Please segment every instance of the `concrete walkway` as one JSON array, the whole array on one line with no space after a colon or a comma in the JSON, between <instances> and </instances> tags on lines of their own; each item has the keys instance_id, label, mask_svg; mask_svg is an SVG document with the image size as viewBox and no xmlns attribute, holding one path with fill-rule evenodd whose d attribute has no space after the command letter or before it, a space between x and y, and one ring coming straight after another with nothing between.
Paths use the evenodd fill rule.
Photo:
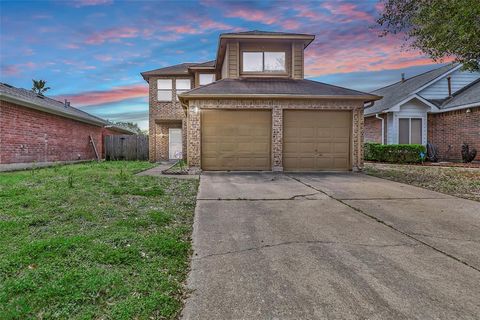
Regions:
<instances>
[{"instance_id":1,"label":"concrete walkway","mask_svg":"<svg viewBox=\"0 0 480 320\"><path fill-rule=\"evenodd\" d=\"M477 319L480 312L480 203L461 199L423 189L360 174L345 173L291 174L259 173L206 173L201 176L193 235L194 253L188 286L191 291L182 314L182 319L444 319Z\"/></svg>"},{"instance_id":2,"label":"concrete walkway","mask_svg":"<svg viewBox=\"0 0 480 320\"><path fill-rule=\"evenodd\" d=\"M190 175L169 174L165 174L161 171L163 171L171 167L174 163L172 162L162 162L164 163L159 163L157 166L147 170L141 172L136 175L141 176L146 176L165 177L169 178L186 179L199 179L199 175L189 174Z\"/></svg>"}]
</instances>

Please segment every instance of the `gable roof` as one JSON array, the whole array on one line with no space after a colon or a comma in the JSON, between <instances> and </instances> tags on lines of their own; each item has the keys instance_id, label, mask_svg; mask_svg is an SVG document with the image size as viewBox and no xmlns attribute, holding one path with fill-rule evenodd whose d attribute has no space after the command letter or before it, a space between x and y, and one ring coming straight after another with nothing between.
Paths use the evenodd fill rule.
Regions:
<instances>
[{"instance_id":1,"label":"gable roof","mask_svg":"<svg viewBox=\"0 0 480 320\"><path fill-rule=\"evenodd\" d=\"M103 126L107 123L105 120L71 106L65 107L65 103L60 101L49 98L45 96L41 96L29 90L14 87L4 83L0 83L0 99L6 101L45 112L54 114L79 121L99 126Z\"/></svg>"},{"instance_id":2,"label":"gable roof","mask_svg":"<svg viewBox=\"0 0 480 320\"><path fill-rule=\"evenodd\" d=\"M383 99L377 102L371 107L365 108L365 114L368 115L378 113L388 109L406 99L417 90L446 73L461 66L459 64L453 63L441 67L409 78L404 81L400 81L388 86L372 91L372 94L383 96Z\"/></svg>"},{"instance_id":3,"label":"gable roof","mask_svg":"<svg viewBox=\"0 0 480 320\"><path fill-rule=\"evenodd\" d=\"M275 78L246 78L234 79L226 78L201 87L196 88L180 95L181 98L229 97L237 98L246 97L266 97L289 98L328 98L357 99L365 101L379 100L382 97L354 90L305 79Z\"/></svg>"},{"instance_id":4,"label":"gable roof","mask_svg":"<svg viewBox=\"0 0 480 320\"><path fill-rule=\"evenodd\" d=\"M194 67L207 68L211 68L215 66L215 60L199 63L183 63L162 68L152 70L143 72L141 74L145 81L148 81L148 78L152 76L183 76L190 75L189 68Z\"/></svg>"}]
</instances>

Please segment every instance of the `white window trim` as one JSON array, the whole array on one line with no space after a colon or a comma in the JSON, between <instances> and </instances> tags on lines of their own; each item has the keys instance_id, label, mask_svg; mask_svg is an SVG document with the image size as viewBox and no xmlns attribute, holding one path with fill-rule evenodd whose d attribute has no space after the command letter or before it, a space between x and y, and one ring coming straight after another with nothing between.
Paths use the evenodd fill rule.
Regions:
<instances>
[{"instance_id":1,"label":"white window trim","mask_svg":"<svg viewBox=\"0 0 480 320\"><path fill-rule=\"evenodd\" d=\"M180 91L180 94L184 92L188 91L192 89L192 85L191 80L190 78L175 78L175 97L174 96L175 101L179 101L178 95ZM183 89L177 90L177 81L179 80L188 80L189 82L189 88L187 89ZM173 93L172 94L173 96Z\"/></svg>"},{"instance_id":2,"label":"white window trim","mask_svg":"<svg viewBox=\"0 0 480 320\"><path fill-rule=\"evenodd\" d=\"M287 60L286 62L287 53L284 51L242 51L242 64L241 68L243 73L256 73L277 74L283 74L287 73ZM265 54L266 52L271 53L282 53L286 56L285 57L284 69L282 70L273 71L265 70ZM262 71L245 71L244 68L244 53L261 53L262 55Z\"/></svg>"},{"instance_id":3,"label":"white window trim","mask_svg":"<svg viewBox=\"0 0 480 320\"><path fill-rule=\"evenodd\" d=\"M198 78L198 82L200 86L205 85L212 83L216 81L216 77L215 73L199 73ZM202 84L201 79L202 75L207 75L212 76L212 81L208 83Z\"/></svg>"},{"instance_id":4,"label":"white window trim","mask_svg":"<svg viewBox=\"0 0 480 320\"><path fill-rule=\"evenodd\" d=\"M169 102L173 100L173 79L157 79L157 101L162 102ZM170 80L171 82L171 88L169 89L160 89L158 88L158 84L159 80ZM169 100L160 100L159 98L159 94L158 94L160 91L165 92L170 91L171 93L171 99Z\"/></svg>"},{"instance_id":5,"label":"white window trim","mask_svg":"<svg viewBox=\"0 0 480 320\"><path fill-rule=\"evenodd\" d=\"M397 138L398 144L400 144L399 140L400 136L400 120L403 119L408 119L409 121L409 131L408 129L409 137L409 143L407 144L412 144L411 134L412 132L412 127L411 125L412 119L417 119L421 120L421 139L422 143L420 144L424 144L424 135L423 131L424 123L425 119L422 117L410 116L412 117L406 116L400 116L398 117L397 134Z\"/></svg>"}]
</instances>

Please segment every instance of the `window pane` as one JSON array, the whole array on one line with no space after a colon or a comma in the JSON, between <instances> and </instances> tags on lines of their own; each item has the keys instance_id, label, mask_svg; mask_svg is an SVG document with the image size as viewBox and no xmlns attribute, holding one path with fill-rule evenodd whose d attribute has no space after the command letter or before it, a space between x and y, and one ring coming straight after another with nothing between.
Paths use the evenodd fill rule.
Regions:
<instances>
[{"instance_id":1,"label":"window pane","mask_svg":"<svg viewBox=\"0 0 480 320\"><path fill-rule=\"evenodd\" d=\"M179 90L190 90L191 88L191 80L189 79L176 79L176 89Z\"/></svg>"},{"instance_id":2,"label":"window pane","mask_svg":"<svg viewBox=\"0 0 480 320\"><path fill-rule=\"evenodd\" d=\"M414 144L422 144L422 119L411 119L411 143Z\"/></svg>"},{"instance_id":3,"label":"window pane","mask_svg":"<svg viewBox=\"0 0 480 320\"><path fill-rule=\"evenodd\" d=\"M215 74L199 74L199 84L201 85L205 85L211 83L215 81Z\"/></svg>"},{"instance_id":4,"label":"window pane","mask_svg":"<svg viewBox=\"0 0 480 320\"><path fill-rule=\"evenodd\" d=\"M405 119L399 119L399 144L409 144L409 119L407 118Z\"/></svg>"},{"instance_id":5,"label":"window pane","mask_svg":"<svg viewBox=\"0 0 480 320\"><path fill-rule=\"evenodd\" d=\"M157 82L157 89L172 89L172 79L158 79Z\"/></svg>"},{"instance_id":6,"label":"window pane","mask_svg":"<svg viewBox=\"0 0 480 320\"><path fill-rule=\"evenodd\" d=\"M261 52L244 52L243 55L243 71L250 72L262 72L263 70L263 53Z\"/></svg>"},{"instance_id":7,"label":"window pane","mask_svg":"<svg viewBox=\"0 0 480 320\"><path fill-rule=\"evenodd\" d=\"M170 90L158 90L157 97L158 101L171 101L172 99L172 91Z\"/></svg>"},{"instance_id":8,"label":"window pane","mask_svg":"<svg viewBox=\"0 0 480 320\"><path fill-rule=\"evenodd\" d=\"M177 102L178 100L178 95L188 91L189 90L177 90L176 93L177 93L176 98Z\"/></svg>"},{"instance_id":9,"label":"window pane","mask_svg":"<svg viewBox=\"0 0 480 320\"><path fill-rule=\"evenodd\" d=\"M265 71L274 71L272 72L286 71L285 64L285 52L265 52L264 55L264 59Z\"/></svg>"}]
</instances>

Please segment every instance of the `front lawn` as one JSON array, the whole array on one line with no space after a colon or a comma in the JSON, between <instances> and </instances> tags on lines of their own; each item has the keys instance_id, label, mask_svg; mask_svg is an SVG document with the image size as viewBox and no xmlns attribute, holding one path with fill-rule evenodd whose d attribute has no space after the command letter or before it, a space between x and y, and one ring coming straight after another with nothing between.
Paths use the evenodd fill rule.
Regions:
<instances>
[{"instance_id":1,"label":"front lawn","mask_svg":"<svg viewBox=\"0 0 480 320\"><path fill-rule=\"evenodd\" d=\"M433 166L404 165L367 163L366 162L364 170L367 174L383 178L413 185L455 196L473 200L480 201L480 169L474 168L437 167Z\"/></svg>"},{"instance_id":2,"label":"front lawn","mask_svg":"<svg viewBox=\"0 0 480 320\"><path fill-rule=\"evenodd\" d=\"M134 175L134 173L153 167L148 162L93 162L81 164L0 174L0 319L171 319L177 316L182 306L183 286L188 271L191 248L190 240L198 181L194 180L182 180Z\"/></svg>"}]
</instances>

